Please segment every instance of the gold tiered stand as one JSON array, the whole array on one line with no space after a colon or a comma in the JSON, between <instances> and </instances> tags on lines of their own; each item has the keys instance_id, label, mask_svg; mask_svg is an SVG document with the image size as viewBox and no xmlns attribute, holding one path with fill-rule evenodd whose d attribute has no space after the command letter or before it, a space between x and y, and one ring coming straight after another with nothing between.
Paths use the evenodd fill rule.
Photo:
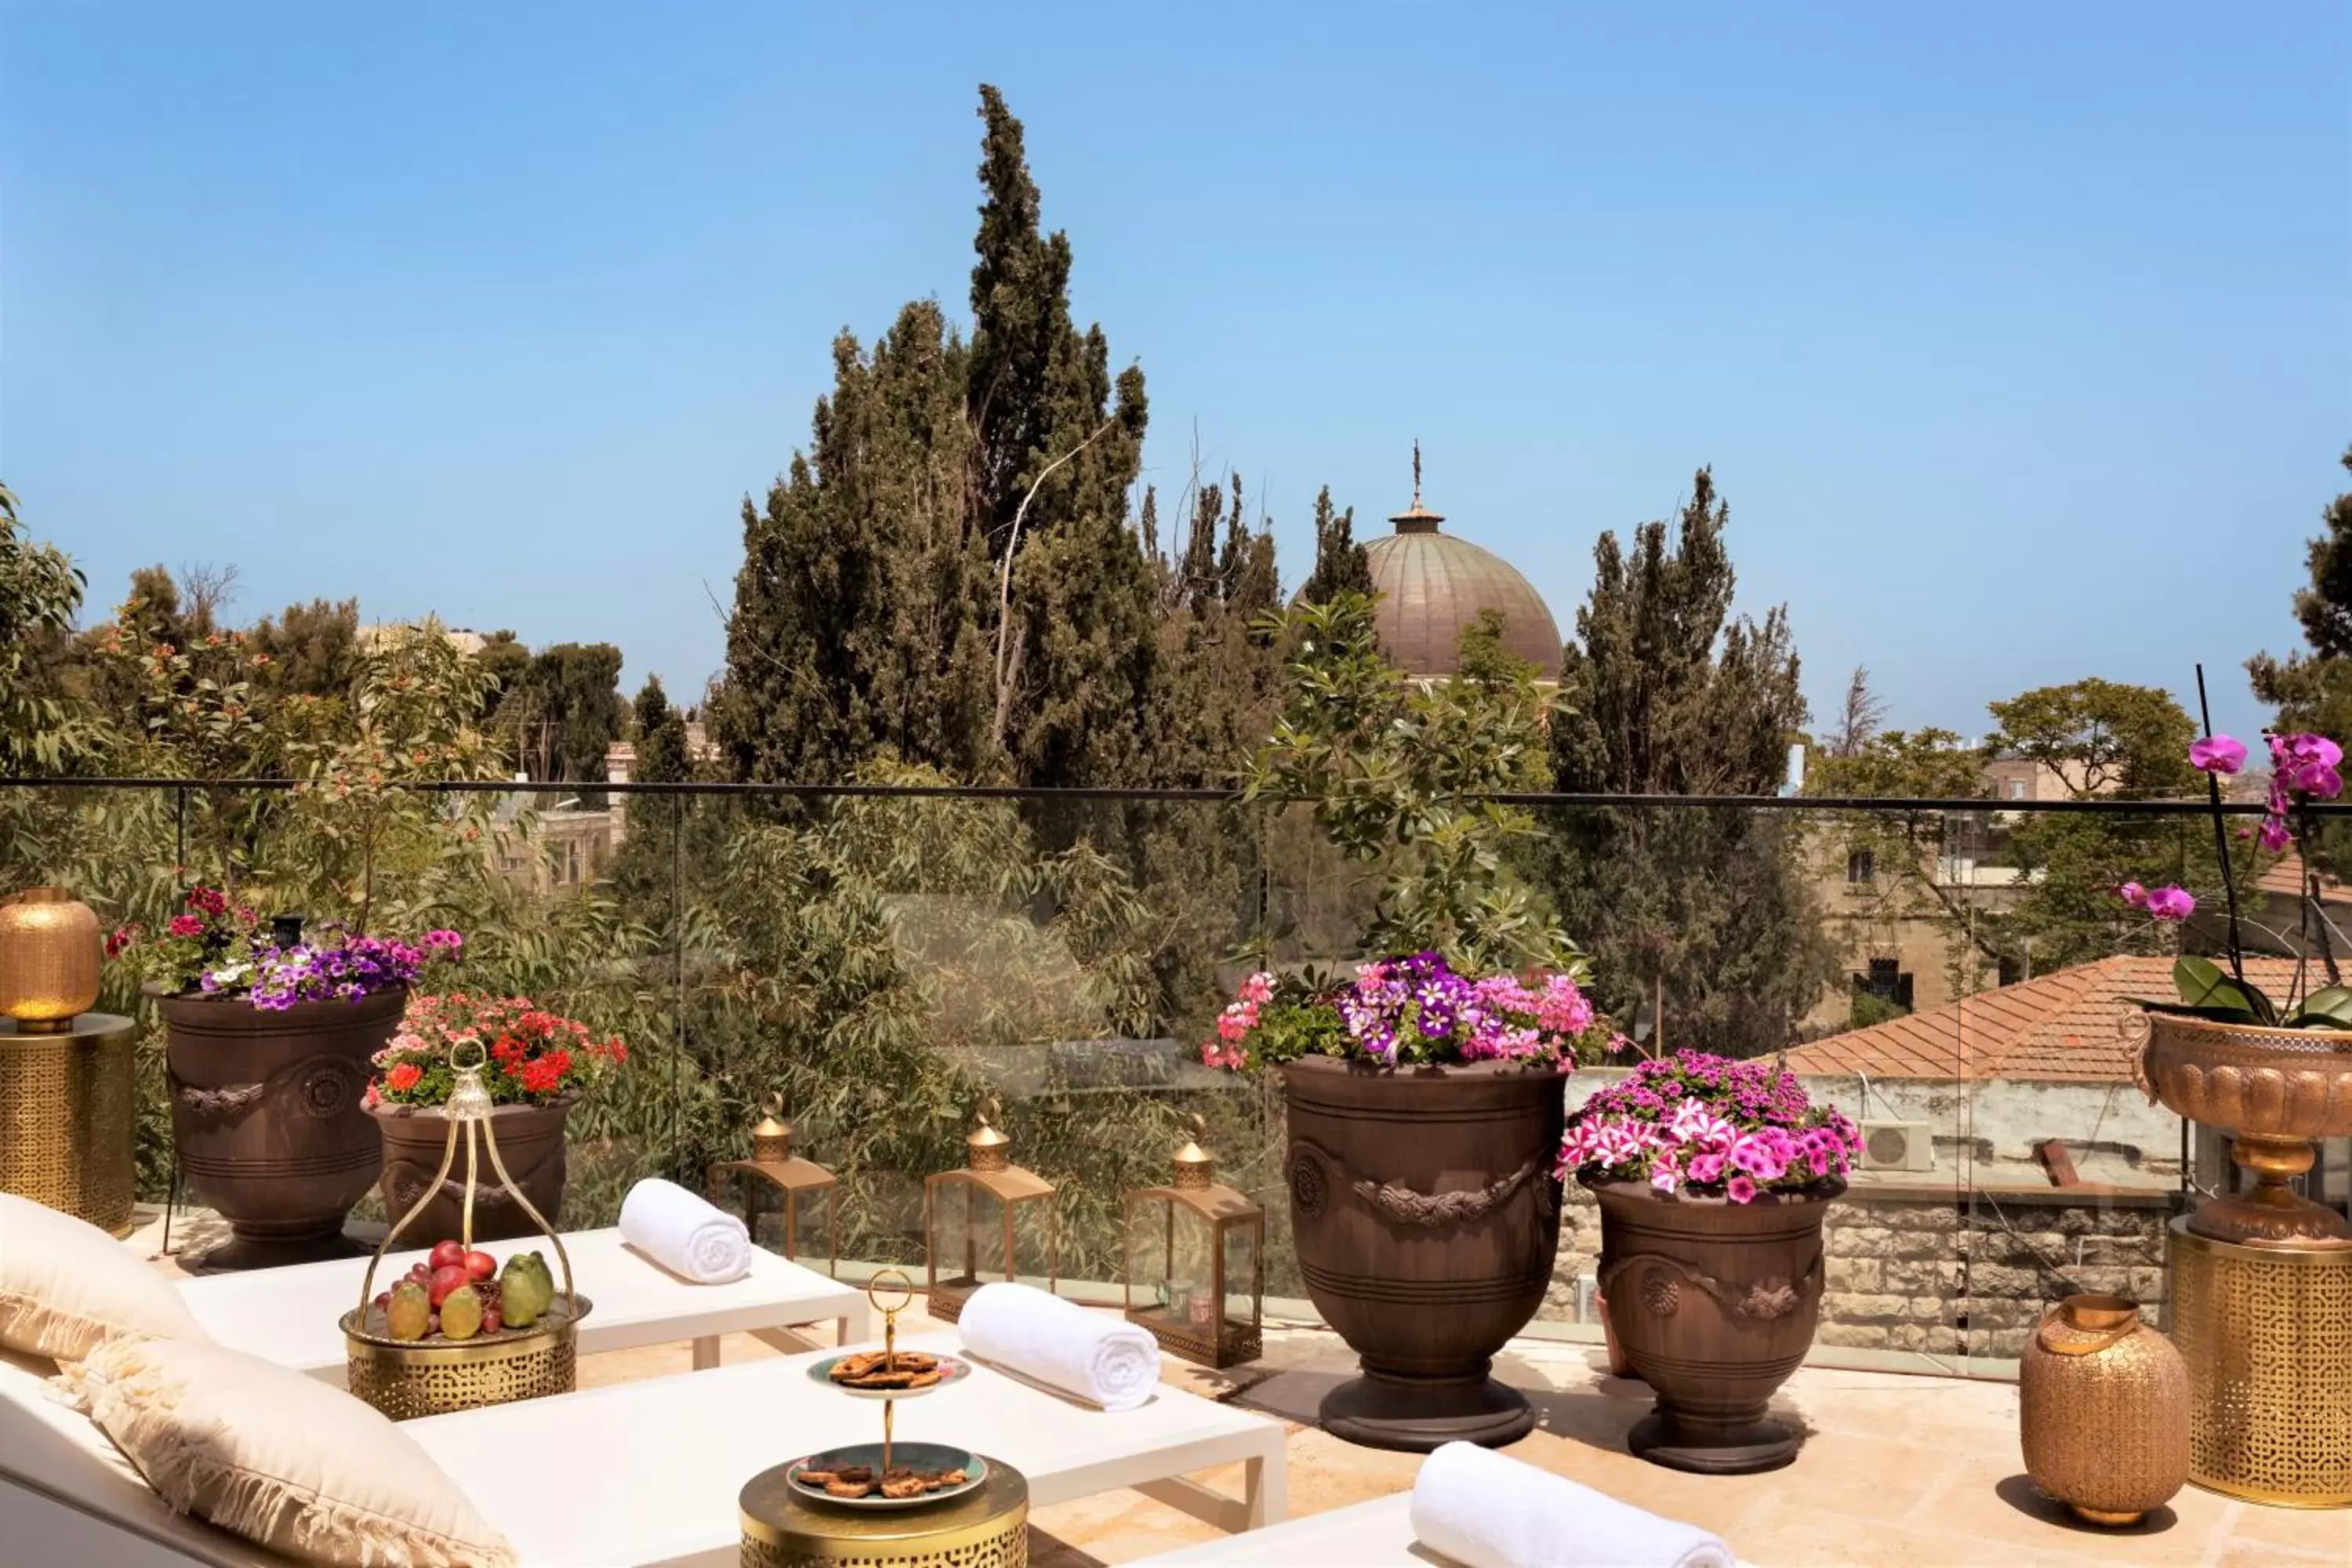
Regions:
<instances>
[{"instance_id":1,"label":"gold tiered stand","mask_svg":"<svg viewBox=\"0 0 2352 1568\"><path fill-rule=\"evenodd\" d=\"M2207 1489L2259 1503L2310 1510L2352 1506L2352 1246L2231 1243L2200 1235L2186 1215L2170 1224L2170 1333L2189 1371L2191 1481Z\"/></svg>"},{"instance_id":2,"label":"gold tiered stand","mask_svg":"<svg viewBox=\"0 0 2352 1568\"><path fill-rule=\"evenodd\" d=\"M786 1478L789 1466L777 1466L751 1479L739 1495L741 1568L1028 1568L1027 1481L1012 1466L986 1458L987 1479L971 1493L933 1507L908 1512L861 1513L832 1509L803 1499Z\"/></svg>"},{"instance_id":3,"label":"gold tiered stand","mask_svg":"<svg viewBox=\"0 0 2352 1568\"><path fill-rule=\"evenodd\" d=\"M0 1017L0 1190L32 1199L121 1237L132 1228L135 1194L133 1051L138 1026L129 1017L86 1012L68 1020L27 1022Z\"/></svg>"}]
</instances>

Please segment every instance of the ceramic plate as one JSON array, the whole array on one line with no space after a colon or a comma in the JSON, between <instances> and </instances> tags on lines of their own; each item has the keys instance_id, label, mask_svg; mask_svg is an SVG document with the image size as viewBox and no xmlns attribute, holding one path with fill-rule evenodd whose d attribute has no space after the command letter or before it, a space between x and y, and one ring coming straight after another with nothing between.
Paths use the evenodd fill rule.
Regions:
<instances>
[{"instance_id":1,"label":"ceramic plate","mask_svg":"<svg viewBox=\"0 0 2352 1568\"><path fill-rule=\"evenodd\" d=\"M786 1472L795 1495L831 1506L853 1510L883 1511L920 1508L965 1495L985 1483L987 1462L961 1448L937 1443L905 1441L891 1444L891 1458L894 1468L937 1471L962 1468L968 1477L962 1483L908 1499L886 1499L877 1491L861 1499L834 1497L822 1487L803 1485L799 1479L803 1470L863 1466L880 1473L883 1447L880 1443L850 1445L793 1461Z\"/></svg>"},{"instance_id":2,"label":"ceramic plate","mask_svg":"<svg viewBox=\"0 0 2352 1568\"><path fill-rule=\"evenodd\" d=\"M872 1389L850 1387L834 1381L831 1374L834 1367L851 1356L874 1353L871 1348L824 1358L813 1364L806 1373L811 1380L852 1396L871 1399L900 1399L922 1396L960 1381L970 1375L971 1364L961 1358L950 1355L936 1355L940 1381L922 1387L908 1389Z\"/></svg>"}]
</instances>

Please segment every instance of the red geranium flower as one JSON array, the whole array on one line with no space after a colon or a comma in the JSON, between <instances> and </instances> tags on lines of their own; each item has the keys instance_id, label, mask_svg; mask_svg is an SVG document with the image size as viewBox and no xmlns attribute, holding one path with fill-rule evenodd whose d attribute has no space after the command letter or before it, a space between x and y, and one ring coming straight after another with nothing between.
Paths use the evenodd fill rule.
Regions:
<instances>
[{"instance_id":1,"label":"red geranium flower","mask_svg":"<svg viewBox=\"0 0 2352 1568\"><path fill-rule=\"evenodd\" d=\"M412 1089L421 1080L423 1074L421 1068L413 1062L401 1062L390 1068L386 1075L386 1085L395 1092L404 1092Z\"/></svg>"}]
</instances>

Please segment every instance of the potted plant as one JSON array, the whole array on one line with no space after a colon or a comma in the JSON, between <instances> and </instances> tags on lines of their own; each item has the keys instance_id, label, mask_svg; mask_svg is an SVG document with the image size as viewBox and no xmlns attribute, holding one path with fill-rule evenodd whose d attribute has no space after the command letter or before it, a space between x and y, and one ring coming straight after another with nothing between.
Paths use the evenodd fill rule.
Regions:
<instances>
[{"instance_id":1,"label":"potted plant","mask_svg":"<svg viewBox=\"0 0 2352 1568\"><path fill-rule=\"evenodd\" d=\"M1745 1473L1785 1464L1798 1449L1799 1436L1766 1414L1770 1395L1799 1364L1812 1341L1822 1287L1822 1220L1861 1145L1857 1130L1842 1113L1811 1104L1794 1075L1776 1065L1685 1051L1640 1064L1627 1079L1597 1092L1570 1118L1558 1164L1595 1194L1603 1216L1598 1281L1612 1331L1634 1370L1658 1394L1654 1412L1633 1428L1629 1445L1636 1455L1670 1467L1710 1473Z\"/></svg>"},{"instance_id":2,"label":"potted plant","mask_svg":"<svg viewBox=\"0 0 2352 1568\"><path fill-rule=\"evenodd\" d=\"M1352 982L1253 973L1223 1013L1202 1059L1225 1069L1279 1067L1289 1116L1286 1172L1297 1257L1309 1293L1324 1318L1359 1354L1362 1373L1323 1399L1321 1424L1336 1435L1371 1446L1424 1451L1455 1439L1501 1446L1531 1431L1535 1414L1523 1395L1490 1378L1491 1359L1538 1309L1551 1281L1559 1233L1559 1194L1552 1166L1565 1116L1561 1079L1579 1059L1596 1059L1610 1034L1570 973L1460 974L1434 952L1362 964Z\"/></svg>"},{"instance_id":3,"label":"potted plant","mask_svg":"<svg viewBox=\"0 0 2352 1568\"><path fill-rule=\"evenodd\" d=\"M2193 955L2182 955L2174 965L2177 1002L2142 1002L2149 1032L2135 1074L2144 1092L2187 1120L2231 1131L2232 1160L2257 1178L2252 1191L2208 1198L2191 1214L2188 1228L2205 1237L2233 1243L2344 1242L2348 1231L2340 1213L2295 1194L2288 1184L2314 1163L2313 1140L2352 1136L2352 988L2343 984L2319 897L2317 867L2305 863L2305 934L2319 959L2328 984L2305 992L2307 960L2283 997L2272 998L2246 976L2230 847L2221 806L2219 778L2242 769L2248 749L2231 736L2209 734L2190 746L2189 761L2209 775L2209 799L2229 913L2227 966ZM2298 836L2313 840L2313 803L2342 795L2342 748L2323 735L2297 733L2268 736L2273 773L2258 840L2264 849L2284 850ZM2195 897L2178 886L2146 889L2126 882L2119 896L2158 921L2183 923L2196 910Z\"/></svg>"},{"instance_id":4,"label":"potted plant","mask_svg":"<svg viewBox=\"0 0 2352 1568\"><path fill-rule=\"evenodd\" d=\"M415 944L330 928L322 941L302 941L299 919L281 918L266 927L254 911L211 887L196 887L160 934L120 928L106 944L110 956L133 949L166 1026L170 1105L178 1162L196 1190L231 1226L233 1238L200 1260L207 1268L266 1267L362 1251L341 1236L347 1212L375 1181L382 1163L382 1142L362 1104L370 1059L396 1028L409 987L434 959L454 956L462 942L455 931L430 931Z\"/></svg>"},{"instance_id":5,"label":"potted plant","mask_svg":"<svg viewBox=\"0 0 2352 1568\"><path fill-rule=\"evenodd\" d=\"M384 1155L381 1189L389 1217L404 1215L434 1180L446 1145L447 1122L442 1110L457 1082L451 1054L459 1045L478 1045L488 1058L480 1075L494 1104L491 1130L506 1174L552 1230L558 1223L567 1175L565 1132L569 1110L583 1091L627 1058L619 1038L597 1038L584 1025L542 1009L525 997L486 997L453 993L412 997L395 1035L372 1059L375 1072L363 1100L382 1133ZM540 1234L541 1228L490 1172L478 1184L470 1235L478 1241ZM414 1226L420 1236L459 1237L467 1172L451 1171Z\"/></svg>"}]
</instances>

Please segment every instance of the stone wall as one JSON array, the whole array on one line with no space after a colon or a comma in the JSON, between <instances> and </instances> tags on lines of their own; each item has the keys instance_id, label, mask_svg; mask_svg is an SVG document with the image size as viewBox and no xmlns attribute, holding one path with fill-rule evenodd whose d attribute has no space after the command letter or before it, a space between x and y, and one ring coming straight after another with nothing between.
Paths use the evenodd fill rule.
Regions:
<instances>
[{"instance_id":1,"label":"stone wall","mask_svg":"<svg viewBox=\"0 0 2352 1568\"><path fill-rule=\"evenodd\" d=\"M2172 1194L2158 1191L2052 1188L1979 1191L1965 1201L1949 1185L1862 1182L1833 1207L1824 1228L1824 1296L1817 1342L1821 1346L2013 1359L2046 1307L2069 1293L2093 1292L2127 1296L2153 1310L2164 1300L2164 1228L2172 1212ZM1599 1206L1581 1190L1571 1187L1563 1219L1559 1258L1544 1317L1572 1321L1577 1317L1580 1277L1593 1274L1600 1243Z\"/></svg>"}]
</instances>

